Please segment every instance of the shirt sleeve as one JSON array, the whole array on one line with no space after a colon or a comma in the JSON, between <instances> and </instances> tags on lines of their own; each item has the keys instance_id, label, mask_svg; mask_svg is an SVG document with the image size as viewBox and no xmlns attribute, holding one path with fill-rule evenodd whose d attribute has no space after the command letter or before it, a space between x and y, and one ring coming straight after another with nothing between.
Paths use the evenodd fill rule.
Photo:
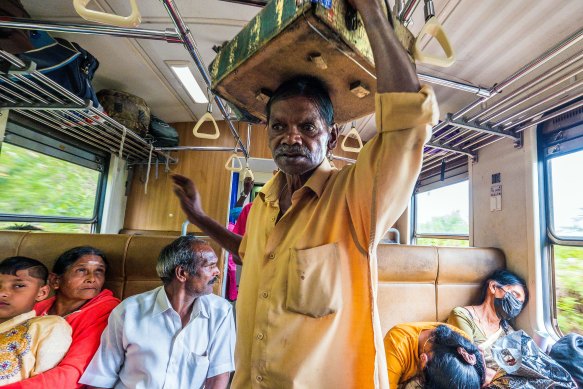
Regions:
<instances>
[{"instance_id":1,"label":"shirt sleeve","mask_svg":"<svg viewBox=\"0 0 583 389\"><path fill-rule=\"evenodd\" d=\"M38 340L38 344L36 349L35 362L35 366L31 375L33 376L53 368L63 359L69 348L72 340L71 335L72 330L68 323L60 317L53 317L45 316L46 320L39 321L35 322L35 326L41 327L37 329L41 335Z\"/></svg>"},{"instance_id":2,"label":"shirt sleeve","mask_svg":"<svg viewBox=\"0 0 583 389\"><path fill-rule=\"evenodd\" d=\"M384 340L387 364L389 381L390 389L397 389L402 376L405 369L405 362L400 348L397 344L398 342L394 338L390 331L386 336Z\"/></svg>"},{"instance_id":3,"label":"shirt sleeve","mask_svg":"<svg viewBox=\"0 0 583 389\"><path fill-rule=\"evenodd\" d=\"M447 320L447 323L459 329L464 333L468 335L465 336L472 341L475 341L474 333L473 329L475 325L469 315L465 313L465 309L461 307L455 307L451 312Z\"/></svg>"},{"instance_id":4,"label":"shirt sleeve","mask_svg":"<svg viewBox=\"0 0 583 389\"><path fill-rule=\"evenodd\" d=\"M430 137L432 124L436 123L439 115L437 104L433 91L430 87L424 85L418 93L393 93L377 94L375 98L376 106L376 124L379 131L361 150L355 164L340 172L347 175L347 187L346 191L347 201L357 238L361 246L366 250L370 245L370 239L374 236L378 242L407 206L422 164L423 147Z\"/></svg>"},{"instance_id":5,"label":"shirt sleeve","mask_svg":"<svg viewBox=\"0 0 583 389\"><path fill-rule=\"evenodd\" d=\"M207 379L226 372L230 372L235 370L234 359L235 337L235 326L232 311L232 307L229 305L227 312L223 319L218 326L210 341L209 352L209 370L208 368Z\"/></svg>"},{"instance_id":6,"label":"shirt sleeve","mask_svg":"<svg viewBox=\"0 0 583 389\"><path fill-rule=\"evenodd\" d=\"M114 309L109 317L108 324L102 334L99 348L79 381L82 384L106 388L113 388L118 379L118 374L125 359L125 350L123 342L123 305L120 305Z\"/></svg>"}]
</instances>

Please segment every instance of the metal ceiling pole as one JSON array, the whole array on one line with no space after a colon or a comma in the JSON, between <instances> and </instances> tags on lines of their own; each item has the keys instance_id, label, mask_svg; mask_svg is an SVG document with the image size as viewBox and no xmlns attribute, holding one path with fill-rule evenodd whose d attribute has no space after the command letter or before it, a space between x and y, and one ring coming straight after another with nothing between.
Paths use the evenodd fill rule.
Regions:
<instances>
[{"instance_id":1,"label":"metal ceiling pole","mask_svg":"<svg viewBox=\"0 0 583 389\"><path fill-rule=\"evenodd\" d=\"M476 158L476 155L470 152L464 150L449 146L441 144L435 143L427 143L425 146L434 148L442 150L456 153L460 154L464 154L472 158Z\"/></svg>"},{"instance_id":2,"label":"metal ceiling pole","mask_svg":"<svg viewBox=\"0 0 583 389\"><path fill-rule=\"evenodd\" d=\"M211 88L211 80L201 56L199 52L194 39L190 30L183 20L174 1L175 0L161 0L165 7L174 24L176 29L182 38L183 44L191 56L196 65L208 88ZM249 158L249 154L238 133L230 119L226 109L220 97L215 95L214 98L215 102L222 114L233 136L240 147L246 159Z\"/></svg>"},{"instance_id":3,"label":"metal ceiling pole","mask_svg":"<svg viewBox=\"0 0 583 389\"><path fill-rule=\"evenodd\" d=\"M554 81L530 94L521 98L517 103L511 104L505 108L499 111L492 113L488 116L480 120L480 122L484 122L489 121L512 110L515 106L523 104L544 93L575 76L579 73L583 72L583 68L578 68L575 72L567 74ZM524 109L520 112L523 112L527 109ZM563 90L564 93L567 90Z\"/></svg>"},{"instance_id":4,"label":"metal ceiling pole","mask_svg":"<svg viewBox=\"0 0 583 389\"><path fill-rule=\"evenodd\" d=\"M207 146L177 146L175 147L158 147L153 149L156 151L228 151L232 152L235 151L234 147ZM238 152L242 152L242 149L238 148L236 150Z\"/></svg>"},{"instance_id":5,"label":"metal ceiling pole","mask_svg":"<svg viewBox=\"0 0 583 389\"><path fill-rule=\"evenodd\" d=\"M419 80L430 82L430 83L468 92L484 97L488 97L492 94L491 90L484 88L471 85L451 80L445 79L441 77L418 73Z\"/></svg>"},{"instance_id":6,"label":"metal ceiling pole","mask_svg":"<svg viewBox=\"0 0 583 389\"><path fill-rule=\"evenodd\" d=\"M565 39L555 46L524 66L516 72L494 87L492 89L492 95L488 98L481 98L477 100L453 114L453 118L457 119L464 115L485 101L501 92L506 88L546 63L578 42L583 38L583 29L579 29L576 33Z\"/></svg>"},{"instance_id":7,"label":"metal ceiling pole","mask_svg":"<svg viewBox=\"0 0 583 389\"><path fill-rule=\"evenodd\" d=\"M531 110L564 94L583 85L583 80L576 83L571 85L567 88L561 90L517 112L505 118L494 124L496 126L502 127L502 126L523 114L526 112ZM513 127L517 124L513 124L512 127ZM510 127L508 124L506 127ZM577 95L580 96L581 94Z\"/></svg>"},{"instance_id":8,"label":"metal ceiling pole","mask_svg":"<svg viewBox=\"0 0 583 389\"><path fill-rule=\"evenodd\" d=\"M492 98L506 88L557 56L580 41L583 37L583 29L581 29L552 48L534 60L530 62L499 84L490 89L491 93L490 97L482 97L453 114L452 113L453 120L458 119L484 102ZM580 59L580 54L565 61L558 66L558 70L550 72L531 82L522 88L519 89L520 93L526 88L530 87L554 74ZM431 139L434 141L439 140L455 131L458 128L454 127ZM449 125L448 121L443 121L432 128L434 133L440 131ZM481 113L479 113L469 119L474 120L480 117ZM504 97L507 102L513 96L508 98Z\"/></svg>"},{"instance_id":9,"label":"metal ceiling pole","mask_svg":"<svg viewBox=\"0 0 583 389\"><path fill-rule=\"evenodd\" d=\"M43 21L29 19L15 18L4 16L0 16L0 27L15 29L35 30L39 30L57 32L102 35L141 39L162 40L171 43L182 43L182 39L176 31L171 29L163 30L158 30L134 28L124 28L106 25L83 23L71 23Z\"/></svg>"},{"instance_id":10,"label":"metal ceiling pole","mask_svg":"<svg viewBox=\"0 0 583 389\"><path fill-rule=\"evenodd\" d=\"M409 23L410 20L413 13L413 12L420 2L420 0L409 0L405 5L402 12L399 16L399 18L405 25Z\"/></svg>"},{"instance_id":11,"label":"metal ceiling pole","mask_svg":"<svg viewBox=\"0 0 583 389\"><path fill-rule=\"evenodd\" d=\"M526 125L516 129L516 132L519 133L530 127L547 121L556 117L567 113L582 106L583 106L583 100L573 104L558 111L554 112L534 121L529 123Z\"/></svg>"},{"instance_id":12,"label":"metal ceiling pole","mask_svg":"<svg viewBox=\"0 0 583 389\"><path fill-rule=\"evenodd\" d=\"M471 119L474 120L480 118L496 109L518 95L542 82L560 72L583 58L583 51L562 62L548 72L535 79L510 93L511 94L505 96L494 104L486 109L480 112ZM583 68L579 68L574 73L570 73L569 76L572 76L583 70ZM489 119L483 119L481 120L490 120Z\"/></svg>"}]
</instances>

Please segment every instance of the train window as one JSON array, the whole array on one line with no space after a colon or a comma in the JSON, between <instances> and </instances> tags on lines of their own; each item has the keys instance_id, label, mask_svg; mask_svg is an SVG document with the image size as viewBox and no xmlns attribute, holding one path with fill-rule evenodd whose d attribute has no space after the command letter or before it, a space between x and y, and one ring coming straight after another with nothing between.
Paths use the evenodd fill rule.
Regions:
<instances>
[{"instance_id":1,"label":"train window","mask_svg":"<svg viewBox=\"0 0 583 389\"><path fill-rule=\"evenodd\" d=\"M469 246L469 184L467 180L453 184L415 194L414 201L414 233L415 245L460 246Z\"/></svg>"},{"instance_id":2,"label":"train window","mask_svg":"<svg viewBox=\"0 0 583 389\"><path fill-rule=\"evenodd\" d=\"M95 155L43 136L31 136L32 132L19 128L24 131L7 132L5 142L1 144L0 155L0 229L37 229L54 232L71 232L86 233L93 232L96 228L103 174L103 166Z\"/></svg>"},{"instance_id":3,"label":"train window","mask_svg":"<svg viewBox=\"0 0 583 389\"><path fill-rule=\"evenodd\" d=\"M577 332L583 334L583 286L579 279L583 271L583 247L577 247L583 245L583 185L580 169L583 164L583 150L560 156L548 160L548 193L547 197L549 250L553 266L556 312L556 324L562 333Z\"/></svg>"}]
</instances>

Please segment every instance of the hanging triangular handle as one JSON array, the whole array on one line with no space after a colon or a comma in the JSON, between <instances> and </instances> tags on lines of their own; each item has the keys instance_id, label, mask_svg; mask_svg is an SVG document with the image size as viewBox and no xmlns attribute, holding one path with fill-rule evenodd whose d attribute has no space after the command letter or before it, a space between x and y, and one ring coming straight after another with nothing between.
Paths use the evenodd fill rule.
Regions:
<instances>
[{"instance_id":1,"label":"hanging triangular handle","mask_svg":"<svg viewBox=\"0 0 583 389\"><path fill-rule=\"evenodd\" d=\"M193 135L196 137L206 139L216 139L220 137L220 132L218 126L211 113L206 112L199 120L196 124L193 129ZM213 123L216 132L210 134L198 132L201 126L207 120Z\"/></svg>"},{"instance_id":2,"label":"hanging triangular handle","mask_svg":"<svg viewBox=\"0 0 583 389\"><path fill-rule=\"evenodd\" d=\"M241 172L243 168L243 164L242 164L241 160L236 153L233 153L228 159L225 164L226 171L227 170L233 172Z\"/></svg>"},{"instance_id":3,"label":"hanging triangular handle","mask_svg":"<svg viewBox=\"0 0 583 389\"><path fill-rule=\"evenodd\" d=\"M421 63L443 67L450 67L455 61L455 54L452 46L443 28L435 16L431 16L427 21L419 33L415 41L413 48L413 55L414 59ZM444 51L445 57L441 57L425 54L421 50L421 41L424 35L428 35L436 39L439 44Z\"/></svg>"},{"instance_id":4,"label":"hanging triangular handle","mask_svg":"<svg viewBox=\"0 0 583 389\"><path fill-rule=\"evenodd\" d=\"M243 175L243 179L247 178L245 177L250 177L253 182L254 180L254 175L252 171L249 167L250 166L246 166Z\"/></svg>"},{"instance_id":5,"label":"hanging triangular handle","mask_svg":"<svg viewBox=\"0 0 583 389\"><path fill-rule=\"evenodd\" d=\"M73 4L76 11L83 19L100 23L129 28L136 27L141 23L141 16L137 4L137 0L130 0L131 11L130 15L126 17L88 9L86 7L91 0L73 0Z\"/></svg>"},{"instance_id":6,"label":"hanging triangular handle","mask_svg":"<svg viewBox=\"0 0 583 389\"><path fill-rule=\"evenodd\" d=\"M363 147L363 143L361 138L358 132L355 127L352 127L351 129L346 135L341 144L341 149L348 152L359 153L360 151ZM359 145L359 147L351 147L346 145L346 140L351 136L353 136L357 141Z\"/></svg>"}]
</instances>

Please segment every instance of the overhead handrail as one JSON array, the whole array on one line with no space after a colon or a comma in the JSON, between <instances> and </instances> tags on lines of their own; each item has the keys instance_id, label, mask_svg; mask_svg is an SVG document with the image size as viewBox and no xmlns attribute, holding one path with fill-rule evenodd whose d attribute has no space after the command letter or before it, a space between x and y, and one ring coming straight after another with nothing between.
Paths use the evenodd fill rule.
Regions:
<instances>
[{"instance_id":1,"label":"overhead handrail","mask_svg":"<svg viewBox=\"0 0 583 389\"><path fill-rule=\"evenodd\" d=\"M425 0L425 6L424 10L426 23L422 28L414 42L413 49L413 55L414 59L422 63L443 67L450 67L455 61L455 55L454 50L441 24L436 18L432 0ZM425 35L435 38L443 50L446 57L441 57L424 53L421 48L421 41Z\"/></svg>"},{"instance_id":2,"label":"overhead handrail","mask_svg":"<svg viewBox=\"0 0 583 389\"><path fill-rule=\"evenodd\" d=\"M241 172L243 169L243 165L239 157L235 151L227 160L225 164L226 171L227 170L233 172ZM238 163L238 167L237 165L232 162L234 162Z\"/></svg>"},{"instance_id":3,"label":"overhead handrail","mask_svg":"<svg viewBox=\"0 0 583 389\"><path fill-rule=\"evenodd\" d=\"M359 133L358 132L356 128L356 123L352 121L352 126L350 130L346 135L341 144L341 149L347 152L359 153L363 147L363 143ZM359 146L355 147L347 146L346 143L347 139L351 136L354 137L357 141Z\"/></svg>"},{"instance_id":4,"label":"overhead handrail","mask_svg":"<svg viewBox=\"0 0 583 389\"><path fill-rule=\"evenodd\" d=\"M220 137L220 132L217 124L215 120L212 115L212 102L210 88L208 90L208 100L207 111L198 121L195 125L193 129L193 136L204 139L216 139ZM215 131L214 133L206 133L198 132L201 126L205 121L209 121L213 123Z\"/></svg>"},{"instance_id":5,"label":"overhead handrail","mask_svg":"<svg viewBox=\"0 0 583 389\"><path fill-rule=\"evenodd\" d=\"M83 19L90 21L106 24L122 27L137 27L141 22L141 16L137 4L137 0L130 0L131 11L130 15L126 17L122 16L99 11L97 11L86 8L87 4L92 0L73 0L73 4L76 11Z\"/></svg>"},{"instance_id":6,"label":"overhead handrail","mask_svg":"<svg viewBox=\"0 0 583 389\"><path fill-rule=\"evenodd\" d=\"M253 182L254 180L254 175L252 171L249 166L247 159L246 158L245 165L245 166L243 174L243 181L246 177L250 177Z\"/></svg>"}]
</instances>

